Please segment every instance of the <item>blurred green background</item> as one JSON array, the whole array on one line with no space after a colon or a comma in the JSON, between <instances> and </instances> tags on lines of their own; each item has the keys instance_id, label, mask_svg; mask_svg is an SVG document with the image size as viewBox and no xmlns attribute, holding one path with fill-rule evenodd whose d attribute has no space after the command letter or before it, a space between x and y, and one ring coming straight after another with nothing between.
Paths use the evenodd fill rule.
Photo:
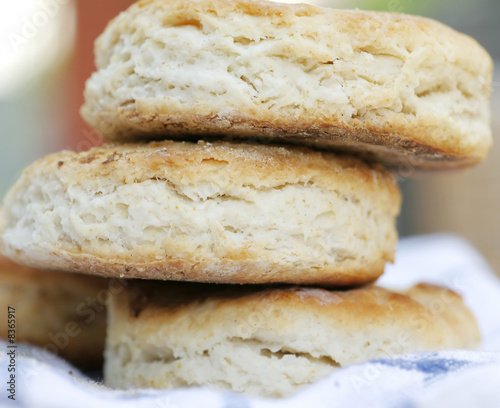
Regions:
<instances>
[{"instance_id":1,"label":"blurred green background","mask_svg":"<svg viewBox=\"0 0 500 408\"><path fill-rule=\"evenodd\" d=\"M108 20L131 4L131 0L17 0L13 2L2 1L0 8L0 198L28 164L45 154L65 148L83 150L101 142L79 117L78 110L83 101L82 91L85 80L93 70L92 42L104 28ZM457 233L471 241L486 257L500 276L500 146L495 145L486 162L477 168L455 173L446 173L402 180L401 184L404 194L404 206L399 225L401 235L441 232ZM317 0L310 3L328 7L392 11L424 15L441 21L476 38L492 55L495 60L500 60L500 0L353 0ZM497 114L500 107L500 74L496 69L493 90L492 112L494 137L500 131L500 121Z\"/></svg>"}]
</instances>

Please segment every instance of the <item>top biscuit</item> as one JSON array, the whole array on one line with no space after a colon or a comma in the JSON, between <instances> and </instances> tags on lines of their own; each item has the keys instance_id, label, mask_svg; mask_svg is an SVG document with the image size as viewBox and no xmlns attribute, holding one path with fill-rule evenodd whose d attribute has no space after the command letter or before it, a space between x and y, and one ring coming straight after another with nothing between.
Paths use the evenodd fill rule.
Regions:
<instances>
[{"instance_id":1,"label":"top biscuit","mask_svg":"<svg viewBox=\"0 0 500 408\"><path fill-rule=\"evenodd\" d=\"M98 39L95 46L97 70L87 82L81 115L109 140L182 138L195 137L289 142L320 148L341 149L379 160L389 166L418 169L465 167L480 162L485 156L491 144L491 130L489 124L489 97L491 89L492 61L487 52L474 40L432 20L402 14L325 9L302 4L296 5L238 0L149 0L136 3L113 20Z\"/></svg>"}]
</instances>

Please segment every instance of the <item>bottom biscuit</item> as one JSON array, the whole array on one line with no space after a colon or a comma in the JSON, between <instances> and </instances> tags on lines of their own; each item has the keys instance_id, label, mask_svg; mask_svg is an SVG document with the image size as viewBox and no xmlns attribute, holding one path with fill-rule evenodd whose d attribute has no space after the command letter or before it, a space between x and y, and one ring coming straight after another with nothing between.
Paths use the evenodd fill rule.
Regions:
<instances>
[{"instance_id":1,"label":"bottom biscuit","mask_svg":"<svg viewBox=\"0 0 500 408\"><path fill-rule=\"evenodd\" d=\"M29 343L40 347L59 355L80 367L90 369L98 368L102 365L106 325L106 299L109 295L111 281L102 278L33 269L20 266L4 258L0 257L0 325L0 338L17 343Z\"/></svg>"},{"instance_id":2,"label":"bottom biscuit","mask_svg":"<svg viewBox=\"0 0 500 408\"><path fill-rule=\"evenodd\" d=\"M480 338L476 322L459 295L447 289L426 284L420 284L403 293L397 293L375 286L339 291L307 287L273 287L217 285L133 281L126 290L111 298L108 317L109 322L105 358L105 380L108 386L119 388L170 388L197 385L206 385L256 396L275 397L287 396L328 374L336 368L365 360L412 352L456 348L473 348L478 345Z\"/></svg>"}]
</instances>

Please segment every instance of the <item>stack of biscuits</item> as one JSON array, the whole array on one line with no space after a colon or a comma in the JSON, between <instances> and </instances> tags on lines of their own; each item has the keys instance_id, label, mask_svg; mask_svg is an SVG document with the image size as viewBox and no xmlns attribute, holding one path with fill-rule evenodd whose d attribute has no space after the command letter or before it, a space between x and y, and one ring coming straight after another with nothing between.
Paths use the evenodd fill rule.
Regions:
<instances>
[{"instance_id":1,"label":"stack of biscuits","mask_svg":"<svg viewBox=\"0 0 500 408\"><path fill-rule=\"evenodd\" d=\"M432 20L398 14L339 10L247 0L141 0L112 20L95 45L97 70L87 82L82 116L110 142L85 152L64 151L41 159L26 169L4 199L2 253L21 264L39 268L126 279L123 289L110 294L104 370L106 384L120 388L170 388L202 384L262 396L287 396L340 367L369 359L417 351L477 347L479 340L478 325L458 295L447 289L422 283L400 294L373 285L394 257L401 197L394 173L463 168L481 162L490 148L489 105L492 65L489 55L474 40Z\"/></svg>"}]
</instances>

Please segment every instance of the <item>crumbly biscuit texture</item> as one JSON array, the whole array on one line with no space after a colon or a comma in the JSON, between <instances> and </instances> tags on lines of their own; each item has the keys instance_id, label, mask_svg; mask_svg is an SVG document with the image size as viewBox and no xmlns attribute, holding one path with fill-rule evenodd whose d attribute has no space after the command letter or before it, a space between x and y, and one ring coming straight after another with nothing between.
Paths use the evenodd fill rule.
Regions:
<instances>
[{"instance_id":1,"label":"crumbly biscuit texture","mask_svg":"<svg viewBox=\"0 0 500 408\"><path fill-rule=\"evenodd\" d=\"M228 283L266 283L277 282L337 285L348 285L375 280L383 271L385 263L393 259L397 236L395 221L400 209L401 196L393 176L377 165L369 165L350 157L315 152L304 149L229 143L186 143L166 141L161 143L113 145L96 148L84 153L64 152L48 156L29 167L7 195L4 202L2 248L5 254L20 263L70 271L120 277Z\"/></svg>"},{"instance_id":2,"label":"crumbly biscuit texture","mask_svg":"<svg viewBox=\"0 0 500 408\"><path fill-rule=\"evenodd\" d=\"M105 355L105 380L108 385L119 388L171 388L196 385L205 385L259 396L274 397L288 396L340 367L370 359L418 351L477 347L480 336L475 320L458 295L444 288L423 284L401 294L372 286L346 291L337 291L307 287L268 287L205 285L196 284L137 282L110 301L108 336Z\"/></svg>"},{"instance_id":3,"label":"crumbly biscuit texture","mask_svg":"<svg viewBox=\"0 0 500 408\"><path fill-rule=\"evenodd\" d=\"M461 167L481 162L491 145L489 102L493 62L487 52L471 38L433 20L400 14L326 9L303 4L289 5L267 2L235 0L154 0L138 2L113 20L95 43L97 70L86 83L83 117L110 140L203 137L283 141L324 148L342 149L379 160L408 174L408 169Z\"/></svg>"}]
</instances>

